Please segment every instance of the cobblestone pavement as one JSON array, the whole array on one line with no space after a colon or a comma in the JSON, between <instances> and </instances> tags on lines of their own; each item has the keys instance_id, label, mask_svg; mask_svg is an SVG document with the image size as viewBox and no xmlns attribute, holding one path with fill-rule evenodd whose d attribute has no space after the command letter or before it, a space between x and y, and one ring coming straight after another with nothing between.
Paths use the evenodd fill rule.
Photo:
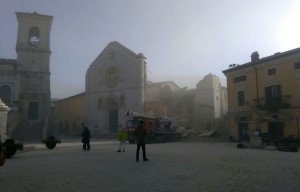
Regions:
<instances>
[{"instance_id":1,"label":"cobblestone pavement","mask_svg":"<svg viewBox=\"0 0 300 192\"><path fill-rule=\"evenodd\" d=\"M94 142L91 146L91 151L83 151L80 144L60 144L53 150L49 150L40 145L35 146L36 150L18 153L11 159L7 160L5 165L0 168L0 192L7 192L75 192L80 191L97 192L193 192L300 192L300 152L294 153L271 150L249 149L238 149L234 143L198 143L184 142L153 144L146 145L149 162L135 162L135 153L136 145L128 144L125 152L117 153L118 142Z\"/></svg>"}]
</instances>

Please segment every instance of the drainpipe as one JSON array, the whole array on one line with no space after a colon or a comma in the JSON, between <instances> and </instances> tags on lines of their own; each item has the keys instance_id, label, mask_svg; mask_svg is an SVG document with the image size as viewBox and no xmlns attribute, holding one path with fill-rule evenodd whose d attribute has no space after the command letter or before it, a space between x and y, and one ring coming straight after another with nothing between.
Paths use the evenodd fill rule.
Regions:
<instances>
[{"instance_id":1,"label":"drainpipe","mask_svg":"<svg viewBox=\"0 0 300 192\"><path fill-rule=\"evenodd\" d=\"M257 68L254 66L253 66L255 73L256 87L256 98L259 103L259 99L258 88L258 81Z\"/></svg>"},{"instance_id":2,"label":"drainpipe","mask_svg":"<svg viewBox=\"0 0 300 192\"><path fill-rule=\"evenodd\" d=\"M258 80L257 69L254 65L253 67L255 72L255 79L256 83L255 81L256 89L256 94L257 104L259 104L259 100L258 85ZM258 116L257 124L257 128L260 128L260 123L259 114L257 114Z\"/></svg>"}]
</instances>

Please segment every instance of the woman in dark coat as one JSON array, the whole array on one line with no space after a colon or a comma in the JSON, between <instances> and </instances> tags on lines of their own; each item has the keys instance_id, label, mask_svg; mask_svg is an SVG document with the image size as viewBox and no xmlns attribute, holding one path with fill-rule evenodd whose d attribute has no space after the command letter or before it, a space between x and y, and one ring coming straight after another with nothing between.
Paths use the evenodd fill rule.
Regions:
<instances>
[{"instance_id":1,"label":"woman in dark coat","mask_svg":"<svg viewBox=\"0 0 300 192\"><path fill-rule=\"evenodd\" d=\"M89 129L86 127L85 126L84 130L81 135L82 137L83 146L83 150L90 150L90 138L91 138Z\"/></svg>"}]
</instances>

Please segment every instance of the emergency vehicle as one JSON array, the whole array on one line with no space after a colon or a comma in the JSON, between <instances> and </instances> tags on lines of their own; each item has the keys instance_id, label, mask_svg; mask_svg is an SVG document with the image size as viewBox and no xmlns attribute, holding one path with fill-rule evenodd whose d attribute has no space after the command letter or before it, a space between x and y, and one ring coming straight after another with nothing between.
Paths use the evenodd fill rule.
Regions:
<instances>
[{"instance_id":1,"label":"emergency vehicle","mask_svg":"<svg viewBox=\"0 0 300 192\"><path fill-rule=\"evenodd\" d=\"M129 143L135 143L136 141L136 137L134 133L135 130L139 125L141 121L145 122L143 124L145 129L147 133L146 138L146 143L168 142L173 141L177 141L181 139L181 134L176 132L171 128L172 120L168 118L160 116L151 115L143 114L135 112L127 112L126 116L128 119L126 122L126 127L125 127L128 133L128 137Z\"/></svg>"}]
</instances>

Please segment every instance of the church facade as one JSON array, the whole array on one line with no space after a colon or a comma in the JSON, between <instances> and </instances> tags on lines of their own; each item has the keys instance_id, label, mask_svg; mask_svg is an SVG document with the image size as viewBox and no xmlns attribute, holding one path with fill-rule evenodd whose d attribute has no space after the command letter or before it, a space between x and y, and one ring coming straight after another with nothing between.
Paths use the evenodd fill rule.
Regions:
<instances>
[{"instance_id":1,"label":"church facade","mask_svg":"<svg viewBox=\"0 0 300 192\"><path fill-rule=\"evenodd\" d=\"M43 135L43 131L47 130L48 121L50 113L50 57L51 53L50 46L50 33L52 22L52 16L43 15L35 13L25 13L17 12L18 29L16 47L17 59L0 59L0 97L5 104L11 108L8 116L7 131L8 136L22 141L24 140L41 139Z\"/></svg>"},{"instance_id":2,"label":"church facade","mask_svg":"<svg viewBox=\"0 0 300 192\"><path fill-rule=\"evenodd\" d=\"M146 65L145 56L141 53L137 54L127 48L118 42L115 41L108 44L98 57L93 61L87 70L86 74L85 97L85 125L89 127L95 136L105 134L113 134L118 132L120 126L124 126L126 119L125 114L129 111L144 112Z\"/></svg>"}]
</instances>

